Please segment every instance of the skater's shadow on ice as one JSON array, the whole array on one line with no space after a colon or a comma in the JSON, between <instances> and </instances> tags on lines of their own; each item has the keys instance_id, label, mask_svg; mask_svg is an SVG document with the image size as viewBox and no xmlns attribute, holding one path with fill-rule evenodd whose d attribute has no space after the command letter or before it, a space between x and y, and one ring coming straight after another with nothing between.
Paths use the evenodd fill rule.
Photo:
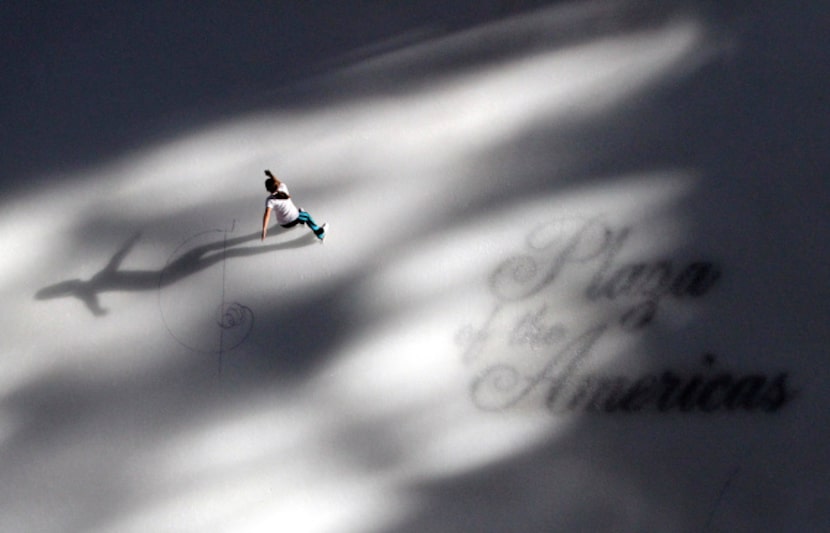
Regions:
<instances>
[{"instance_id":1,"label":"skater's shadow on ice","mask_svg":"<svg viewBox=\"0 0 830 533\"><path fill-rule=\"evenodd\" d=\"M88 280L74 279L68 280L40 289L35 296L38 301L64 297L75 297L81 300L94 316L106 315L107 310L100 305L99 294L106 292L140 291L155 290L175 283L189 276L227 259L258 255L280 250L294 249L314 244L317 239L310 233L288 241L270 245L239 247L243 244L258 240L260 236L260 232L229 239L225 237L191 249L183 253L159 270L119 270L120 265L140 237L140 232L130 238L113 256L105 267Z\"/></svg>"}]
</instances>

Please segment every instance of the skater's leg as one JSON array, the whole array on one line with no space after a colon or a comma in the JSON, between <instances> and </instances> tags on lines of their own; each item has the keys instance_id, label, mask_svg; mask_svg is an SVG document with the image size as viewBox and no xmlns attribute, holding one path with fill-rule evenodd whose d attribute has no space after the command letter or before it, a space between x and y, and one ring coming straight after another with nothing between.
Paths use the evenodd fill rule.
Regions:
<instances>
[{"instance_id":1,"label":"skater's leg","mask_svg":"<svg viewBox=\"0 0 830 533\"><path fill-rule=\"evenodd\" d=\"M310 229L311 229L318 238L322 238L324 234L324 229L317 225L313 218L309 213L305 211L301 211L298 220L308 225Z\"/></svg>"}]
</instances>

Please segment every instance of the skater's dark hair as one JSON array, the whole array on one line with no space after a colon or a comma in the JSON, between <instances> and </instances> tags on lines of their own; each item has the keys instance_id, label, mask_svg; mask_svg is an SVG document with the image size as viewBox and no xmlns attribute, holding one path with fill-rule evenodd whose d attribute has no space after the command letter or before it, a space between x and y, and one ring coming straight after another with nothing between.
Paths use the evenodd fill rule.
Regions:
<instances>
[{"instance_id":1,"label":"skater's dark hair","mask_svg":"<svg viewBox=\"0 0 830 533\"><path fill-rule=\"evenodd\" d=\"M272 177L270 177L265 180L265 187L268 192L272 193L272 194L277 192L278 187L276 183L276 180Z\"/></svg>"}]
</instances>

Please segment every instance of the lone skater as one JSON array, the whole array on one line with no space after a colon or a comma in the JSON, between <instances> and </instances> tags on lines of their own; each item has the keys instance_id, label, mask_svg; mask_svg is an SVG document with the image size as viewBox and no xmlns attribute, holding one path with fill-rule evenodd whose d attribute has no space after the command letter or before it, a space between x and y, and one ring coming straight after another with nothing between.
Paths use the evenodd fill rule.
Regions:
<instances>
[{"instance_id":1,"label":"lone skater","mask_svg":"<svg viewBox=\"0 0 830 533\"><path fill-rule=\"evenodd\" d=\"M265 188L270 194L267 198L263 217L261 238L263 242L266 237L272 211L275 213L277 223L284 228L290 228L298 224L306 224L322 243L325 238L328 225L324 223L322 226L318 226L309 213L296 207L291 198L287 186L273 175L270 170L265 170L265 174L269 177L265 181Z\"/></svg>"}]
</instances>

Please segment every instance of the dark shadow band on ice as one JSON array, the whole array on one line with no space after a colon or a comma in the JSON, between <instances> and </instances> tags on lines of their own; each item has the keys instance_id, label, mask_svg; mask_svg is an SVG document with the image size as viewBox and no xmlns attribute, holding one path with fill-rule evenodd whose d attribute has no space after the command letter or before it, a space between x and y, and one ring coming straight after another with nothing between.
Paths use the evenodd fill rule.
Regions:
<instances>
[{"instance_id":1,"label":"dark shadow band on ice","mask_svg":"<svg viewBox=\"0 0 830 533\"><path fill-rule=\"evenodd\" d=\"M159 270L119 270L121 264L140 237L140 233L135 234L116 252L105 267L88 280L71 279L40 289L35 296L35 300L44 300L66 297L74 297L80 299L94 316L101 316L107 314L108 310L100 305L99 294L106 292L119 292L155 290L170 285L227 259L253 256L281 250L294 249L313 244L317 241L311 233L288 241L266 246L244 247L238 246L260 239L260 231L246 235L229 239L225 235L219 239L189 250ZM211 230L220 233L226 234L226 230Z\"/></svg>"}]
</instances>

